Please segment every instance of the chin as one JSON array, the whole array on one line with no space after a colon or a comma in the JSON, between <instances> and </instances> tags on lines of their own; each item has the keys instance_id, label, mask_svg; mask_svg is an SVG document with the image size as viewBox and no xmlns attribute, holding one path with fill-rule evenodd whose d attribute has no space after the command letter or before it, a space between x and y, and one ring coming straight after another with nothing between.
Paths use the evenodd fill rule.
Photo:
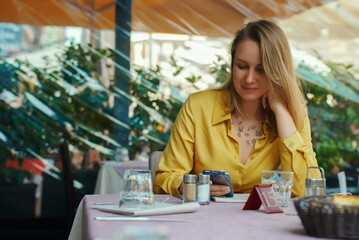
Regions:
<instances>
[{"instance_id":1,"label":"chin","mask_svg":"<svg viewBox=\"0 0 359 240\"><path fill-rule=\"evenodd\" d=\"M243 94L239 94L241 99L244 101L249 101L247 102L252 101L260 101L262 96L254 95Z\"/></svg>"}]
</instances>

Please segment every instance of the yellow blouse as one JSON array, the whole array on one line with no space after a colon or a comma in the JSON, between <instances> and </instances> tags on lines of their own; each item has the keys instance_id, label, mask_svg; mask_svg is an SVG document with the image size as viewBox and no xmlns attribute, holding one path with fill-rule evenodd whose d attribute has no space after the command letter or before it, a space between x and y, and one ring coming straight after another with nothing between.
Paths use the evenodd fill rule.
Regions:
<instances>
[{"instance_id":1,"label":"yellow blouse","mask_svg":"<svg viewBox=\"0 0 359 240\"><path fill-rule=\"evenodd\" d=\"M267 118L263 126L263 135L258 138L252 151L245 165L241 164L239 160L240 147L232 129L231 114L226 112L229 100L227 92L216 90L208 90L192 94L186 101L179 112L173 127L169 141L162 155L154 184L154 192L180 195L178 189L182 181L184 174L201 174L202 170L223 170L229 172L234 192L251 192L254 184L261 182L261 170L275 170L281 165L282 171L294 171L294 182L292 190L292 196L302 196L305 192L305 182L308 166L318 166L312 146L309 119L305 118L304 128L287 139L279 139L276 133ZM318 177L316 171L312 171L315 175L310 177Z\"/></svg>"}]
</instances>

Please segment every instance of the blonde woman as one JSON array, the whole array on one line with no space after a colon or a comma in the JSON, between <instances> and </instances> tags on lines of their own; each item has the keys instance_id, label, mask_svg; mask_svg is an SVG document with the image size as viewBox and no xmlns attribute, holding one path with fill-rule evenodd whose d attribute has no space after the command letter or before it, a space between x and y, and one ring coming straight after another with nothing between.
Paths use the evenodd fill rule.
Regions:
<instances>
[{"instance_id":1,"label":"blonde woman","mask_svg":"<svg viewBox=\"0 0 359 240\"><path fill-rule=\"evenodd\" d=\"M265 20L250 22L237 32L231 46L231 66L230 73L224 84L218 89L199 92L193 94L187 99L177 117L168 143L161 158L154 185L154 193L182 194L183 174L200 174L204 169L211 170L223 170L229 172L234 192L249 193L252 189L254 184L261 182L261 170L275 170L280 166L283 171L294 171L294 183L292 191L292 196L302 196L305 192L305 180L308 167L318 165L312 146L310 128L305 102L299 81L296 76L289 45L286 37L280 27L273 23ZM229 188L221 185L210 185L211 196L220 196L229 192Z\"/></svg>"}]
</instances>

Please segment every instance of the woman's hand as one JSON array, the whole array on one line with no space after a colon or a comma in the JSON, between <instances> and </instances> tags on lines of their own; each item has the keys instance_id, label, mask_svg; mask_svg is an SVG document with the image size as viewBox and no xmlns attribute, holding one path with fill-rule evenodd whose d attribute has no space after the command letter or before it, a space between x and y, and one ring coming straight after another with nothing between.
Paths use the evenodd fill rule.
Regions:
<instances>
[{"instance_id":1,"label":"woman's hand","mask_svg":"<svg viewBox=\"0 0 359 240\"><path fill-rule=\"evenodd\" d=\"M277 125L277 129L279 138L284 139L286 139L293 135L297 130L293 119L283 98L279 94L272 91L270 91L262 97L262 104L264 109L265 109L269 106L270 108L273 112L275 116Z\"/></svg>"},{"instance_id":2,"label":"woman's hand","mask_svg":"<svg viewBox=\"0 0 359 240\"><path fill-rule=\"evenodd\" d=\"M178 190L181 196L183 193L183 183L184 185L183 180L181 184L178 188Z\"/></svg>"},{"instance_id":3,"label":"woman's hand","mask_svg":"<svg viewBox=\"0 0 359 240\"><path fill-rule=\"evenodd\" d=\"M274 92L275 91L269 91L268 93L263 96L262 97L262 104L264 109L266 109L269 105L270 109L274 112L275 115L278 111L284 110L287 110L287 108L286 104L282 98L279 94Z\"/></svg>"},{"instance_id":4,"label":"woman's hand","mask_svg":"<svg viewBox=\"0 0 359 240\"><path fill-rule=\"evenodd\" d=\"M212 181L210 181L210 196L213 197L222 196L230 192L230 190L229 186L221 185L212 184Z\"/></svg>"},{"instance_id":5,"label":"woman's hand","mask_svg":"<svg viewBox=\"0 0 359 240\"><path fill-rule=\"evenodd\" d=\"M218 185L212 184L212 181L210 181L210 195L211 197L222 196L230 192L230 190L229 186L222 185ZM183 194L183 182L182 182L178 189L181 195Z\"/></svg>"}]
</instances>

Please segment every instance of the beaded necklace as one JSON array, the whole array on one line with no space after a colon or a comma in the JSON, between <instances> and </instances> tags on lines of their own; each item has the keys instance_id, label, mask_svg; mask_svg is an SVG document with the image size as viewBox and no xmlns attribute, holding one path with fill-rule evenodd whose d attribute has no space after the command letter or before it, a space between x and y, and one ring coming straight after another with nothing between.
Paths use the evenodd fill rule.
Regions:
<instances>
[{"instance_id":1,"label":"beaded necklace","mask_svg":"<svg viewBox=\"0 0 359 240\"><path fill-rule=\"evenodd\" d=\"M238 114L236 113L235 112L234 116L238 123L238 130L239 132L237 133L238 137L245 137L249 140L245 141L249 144L254 144L259 137L264 133L263 128L264 123L266 118L266 114L265 113L264 118L262 122L261 121L261 126L259 130L258 129L257 130L255 125L249 126L245 132L245 128L243 125L243 121L240 119ZM253 135L254 133L254 137ZM252 134L252 138L251 136Z\"/></svg>"}]
</instances>

